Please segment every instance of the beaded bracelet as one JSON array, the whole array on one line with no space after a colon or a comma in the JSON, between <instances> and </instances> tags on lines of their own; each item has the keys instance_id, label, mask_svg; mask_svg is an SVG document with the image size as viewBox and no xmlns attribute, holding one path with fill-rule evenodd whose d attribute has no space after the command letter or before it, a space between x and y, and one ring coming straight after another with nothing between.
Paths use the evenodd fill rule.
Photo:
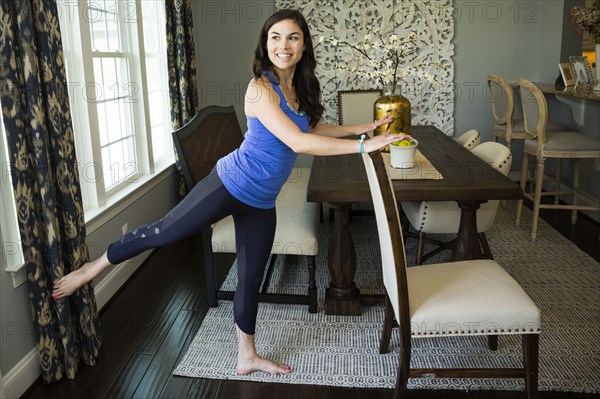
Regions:
<instances>
[{"instance_id":1,"label":"beaded bracelet","mask_svg":"<svg viewBox=\"0 0 600 399\"><path fill-rule=\"evenodd\" d=\"M360 136L359 143L359 147L358 151L360 155L361 154L364 152L364 140L366 136L367 135L363 134Z\"/></svg>"}]
</instances>

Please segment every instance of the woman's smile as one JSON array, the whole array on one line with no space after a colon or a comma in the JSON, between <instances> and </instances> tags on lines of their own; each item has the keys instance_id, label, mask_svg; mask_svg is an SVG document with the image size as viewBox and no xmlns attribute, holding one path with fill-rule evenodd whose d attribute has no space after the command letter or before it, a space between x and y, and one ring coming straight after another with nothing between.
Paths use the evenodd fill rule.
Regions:
<instances>
[{"instance_id":1,"label":"woman's smile","mask_svg":"<svg viewBox=\"0 0 600 399\"><path fill-rule=\"evenodd\" d=\"M269 58L273 65L278 69L286 69L294 66L299 62L302 57L302 53L304 49L304 40L302 31L298 25L292 20L282 20L272 26L268 33L267 48Z\"/></svg>"}]
</instances>

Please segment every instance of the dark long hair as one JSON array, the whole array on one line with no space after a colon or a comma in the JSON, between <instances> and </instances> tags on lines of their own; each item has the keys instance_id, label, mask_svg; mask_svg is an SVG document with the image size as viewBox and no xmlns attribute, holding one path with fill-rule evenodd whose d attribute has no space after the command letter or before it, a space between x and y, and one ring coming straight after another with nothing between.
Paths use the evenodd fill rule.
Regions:
<instances>
[{"instance_id":1,"label":"dark long hair","mask_svg":"<svg viewBox=\"0 0 600 399\"><path fill-rule=\"evenodd\" d=\"M316 61L315 59L312 40L308 25L304 17L299 11L290 9L284 9L278 11L269 17L262 28L255 51L252 67L254 78L259 79L265 71L271 71L275 77L280 80L268 56L267 43L269 29L275 24L284 20L292 20L299 26L303 33L305 49L301 59L296 66L292 83L295 88L299 103L299 109L307 113L311 127L316 126L323 114L324 108L320 102L321 91L319 82L315 75Z\"/></svg>"}]
</instances>

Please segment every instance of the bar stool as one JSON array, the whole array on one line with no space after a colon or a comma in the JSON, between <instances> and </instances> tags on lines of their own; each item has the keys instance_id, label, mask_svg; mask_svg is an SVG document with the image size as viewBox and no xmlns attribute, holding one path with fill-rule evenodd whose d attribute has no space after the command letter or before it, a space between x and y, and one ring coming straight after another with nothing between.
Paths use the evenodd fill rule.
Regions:
<instances>
[{"instance_id":1,"label":"bar stool","mask_svg":"<svg viewBox=\"0 0 600 399\"><path fill-rule=\"evenodd\" d=\"M600 158L600 141L596 138L575 131L550 131L546 129L548 113L546 100L541 90L528 80L518 78L517 82L521 95L524 118L524 124L526 135L524 146L520 183L526 197L534 203L531 242L536 240L540 209L567 209L572 210L571 223L575 225L577 218L577 210L600 210L599 206L578 205L579 187L579 164L581 159L590 158ZM542 192L542 186L545 160L549 158L562 159L573 159L573 185L572 190L560 191L560 185L552 192ZM526 191L528 161L530 156L537 158L537 165L535 173L535 180L531 191ZM572 194L572 204L558 204L558 195L568 193ZM541 197L545 195L554 195L556 201L552 204L541 204ZM518 200L516 222L517 226L520 224L523 200ZM557 172L557 183L560 183L560 173Z\"/></svg>"}]
</instances>

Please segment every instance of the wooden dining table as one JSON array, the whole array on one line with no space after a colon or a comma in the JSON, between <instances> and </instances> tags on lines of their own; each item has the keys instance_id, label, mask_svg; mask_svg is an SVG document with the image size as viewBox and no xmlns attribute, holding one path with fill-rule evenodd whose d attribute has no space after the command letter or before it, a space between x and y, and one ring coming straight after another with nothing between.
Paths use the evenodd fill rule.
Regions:
<instances>
[{"instance_id":1,"label":"wooden dining table","mask_svg":"<svg viewBox=\"0 0 600 399\"><path fill-rule=\"evenodd\" d=\"M456 201L461 210L460 228L452 251L452 261L483 258L477 231L476 212L481 203L491 200L507 200L524 198L520 186L483 161L434 126L412 126L411 134L419 143L418 149L423 155L442 175L443 179L417 179L391 180L398 201ZM328 262L330 281L325 294L324 313L338 315L360 315L362 303L371 303L378 300L361 294L354 281L356 266L356 254L350 228L350 211L353 203L371 202L371 195L362 159L359 154L337 156L315 156L308 185L307 201L327 203L333 213L333 225L330 231Z\"/></svg>"}]
</instances>

